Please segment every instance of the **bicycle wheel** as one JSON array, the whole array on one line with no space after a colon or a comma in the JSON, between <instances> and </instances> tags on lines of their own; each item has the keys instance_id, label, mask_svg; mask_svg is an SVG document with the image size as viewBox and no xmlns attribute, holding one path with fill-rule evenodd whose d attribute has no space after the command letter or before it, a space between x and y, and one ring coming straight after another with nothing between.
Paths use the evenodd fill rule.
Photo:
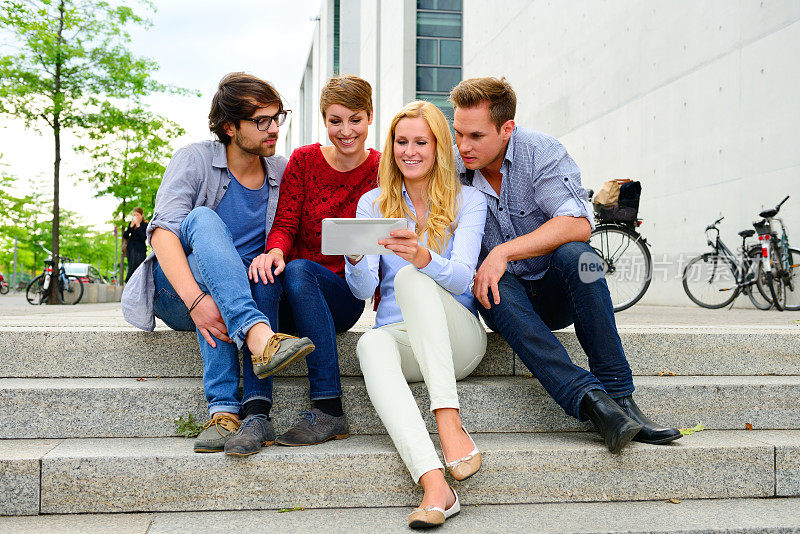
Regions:
<instances>
[{"instance_id":1,"label":"bicycle wheel","mask_svg":"<svg viewBox=\"0 0 800 534\"><path fill-rule=\"evenodd\" d=\"M785 288L783 279L779 272L779 267L781 263L779 254L776 248L771 248L770 251L772 270L767 272L764 268L763 262L759 264L758 268L757 281L758 286L762 293L768 297L778 311L783 311L785 303Z\"/></svg>"},{"instance_id":2,"label":"bicycle wheel","mask_svg":"<svg viewBox=\"0 0 800 534\"><path fill-rule=\"evenodd\" d=\"M748 252L749 262L749 270L745 275L745 279L748 283L742 290L749 298L751 302L757 309L764 310L768 310L772 308L772 300L759 289L756 279L758 275L758 267L760 263L761 253L761 248L756 246L751 248Z\"/></svg>"},{"instance_id":3,"label":"bicycle wheel","mask_svg":"<svg viewBox=\"0 0 800 534\"><path fill-rule=\"evenodd\" d=\"M9 293L10 289L10 285L6 284L0 284L0 294L5 294Z\"/></svg>"},{"instance_id":4,"label":"bicycle wheel","mask_svg":"<svg viewBox=\"0 0 800 534\"><path fill-rule=\"evenodd\" d=\"M735 267L729 259L716 253L706 253L691 260L683 271L683 287L688 297L699 306L710 309L722 308L730 304L738 295L740 291L735 274Z\"/></svg>"},{"instance_id":5,"label":"bicycle wheel","mask_svg":"<svg viewBox=\"0 0 800 534\"><path fill-rule=\"evenodd\" d=\"M42 304L46 298L46 292L43 286L44 280L43 275L39 275L30 281L26 289L26 298L29 303L35 305Z\"/></svg>"},{"instance_id":6,"label":"bicycle wheel","mask_svg":"<svg viewBox=\"0 0 800 534\"><path fill-rule=\"evenodd\" d=\"M60 284L57 293L59 302L64 305L73 305L79 303L82 297L84 289L82 280L76 276L66 275L66 284Z\"/></svg>"},{"instance_id":7,"label":"bicycle wheel","mask_svg":"<svg viewBox=\"0 0 800 534\"><path fill-rule=\"evenodd\" d=\"M793 248L789 248L788 269L784 277L785 299L785 309L789 311L800 311L800 250Z\"/></svg>"},{"instance_id":8,"label":"bicycle wheel","mask_svg":"<svg viewBox=\"0 0 800 534\"><path fill-rule=\"evenodd\" d=\"M652 276L652 262L649 250L644 241L638 233L615 226L599 225L591 234L589 243L602 259L606 280L612 300L614 312L622 311L629 308L641 299L649 287Z\"/></svg>"}]
</instances>

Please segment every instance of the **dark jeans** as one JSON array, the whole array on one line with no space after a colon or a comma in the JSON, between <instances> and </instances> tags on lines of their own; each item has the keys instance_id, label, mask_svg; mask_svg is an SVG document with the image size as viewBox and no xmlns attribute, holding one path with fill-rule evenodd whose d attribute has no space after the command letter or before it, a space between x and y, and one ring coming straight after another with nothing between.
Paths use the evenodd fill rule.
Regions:
<instances>
[{"instance_id":1,"label":"dark jeans","mask_svg":"<svg viewBox=\"0 0 800 534\"><path fill-rule=\"evenodd\" d=\"M604 278L587 283L581 280L579 269L580 261L586 263L587 257L581 254L589 253L588 259L600 269L600 261L587 243L571 242L561 246L552 254L550 266L544 277L531 282L506 272L498 283L501 303L486 310L479 302L478 307L488 326L502 335L526 366L566 413L580 419L579 404L585 393L593 389L604 389L612 398L631 394L634 389L631 371L623 350L616 327L610 294ZM573 364L565 349L551 332L573 324L580 344L588 357L590 372Z\"/></svg>"},{"instance_id":2,"label":"dark jeans","mask_svg":"<svg viewBox=\"0 0 800 534\"><path fill-rule=\"evenodd\" d=\"M317 348L306 358L310 383L310 396L312 400L342 397L336 333L347 331L358 321L364 310L364 301L354 297L345 280L316 262L303 259L294 259L287 264L284 271L275 280L276 294L282 296L278 326L281 332L296 332L302 337L308 337Z\"/></svg>"},{"instance_id":3,"label":"dark jeans","mask_svg":"<svg viewBox=\"0 0 800 534\"><path fill-rule=\"evenodd\" d=\"M213 349L197 331L204 367L203 382L210 413L225 411L236 413L247 400L258 399L272 400L272 378L258 379L253 372L250 352L244 341L248 328L257 322L266 322L276 331L299 331L301 335L310 337L317 347L307 358L312 400L342 396L335 333L352 327L363 312L364 303L354 297L343 279L316 263L304 260L290 262L274 284L255 283L247 279L247 263L236 252L228 229L216 213L207 208L197 208L188 215L181 226L181 239L191 270L202 290L209 291L219 308L234 344L217 341L217 347ZM156 289L154 308L155 314L172 329L189 331L196 330L184 304L172 287L158 264L154 262L153 270ZM237 345L243 349L243 396L239 392L239 362ZM292 309L298 311L297 318L293 317Z\"/></svg>"}]
</instances>

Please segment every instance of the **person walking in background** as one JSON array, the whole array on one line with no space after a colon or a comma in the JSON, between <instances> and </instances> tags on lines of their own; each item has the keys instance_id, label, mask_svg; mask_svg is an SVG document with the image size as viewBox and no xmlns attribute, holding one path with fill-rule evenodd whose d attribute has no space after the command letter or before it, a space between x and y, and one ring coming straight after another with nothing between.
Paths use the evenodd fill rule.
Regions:
<instances>
[{"instance_id":1,"label":"person walking in background","mask_svg":"<svg viewBox=\"0 0 800 534\"><path fill-rule=\"evenodd\" d=\"M126 320L141 329L154 330L156 315L173 330L196 331L203 361L203 384L211 418L193 444L195 452L221 452L236 456L250 455L276 440L269 413L272 402L272 374L315 349L312 341L278 333L267 286L248 280L248 267L265 249L266 238L273 221L286 159L275 155L278 132L288 113L272 84L242 72L228 74L220 82L209 112L209 128L218 140L195 143L178 150L169 163L156 197L155 210L147 231L154 251L134 273L123 292L122 307ZM243 350L243 394L240 390L239 349Z\"/></svg>"},{"instance_id":2,"label":"person walking in background","mask_svg":"<svg viewBox=\"0 0 800 534\"><path fill-rule=\"evenodd\" d=\"M324 218L354 217L359 198L377 185L377 175L380 153L364 146L373 116L372 89L368 82L351 74L328 79L320 94L320 110L332 145L322 146L318 143L300 147L293 151L284 173L276 217L267 240L267 254L257 258L250 267L250 279L272 286L273 307L281 300L278 326L282 332L296 331L312 340L316 349L307 359L313 409L301 413L297 424L277 438L277 444L292 446L309 445L349 436L349 428L343 408L336 333L351 329L364 311L364 301L351 293L344 279L344 259L340 256L326 256L321 254L321 223Z\"/></svg>"},{"instance_id":3,"label":"person walking in background","mask_svg":"<svg viewBox=\"0 0 800 534\"><path fill-rule=\"evenodd\" d=\"M126 243L128 266L125 281L127 283L133 273L146 258L146 243L148 222L144 220L144 213L142 208L137 206L133 210L132 219L122 236Z\"/></svg>"},{"instance_id":4,"label":"person walking in background","mask_svg":"<svg viewBox=\"0 0 800 534\"><path fill-rule=\"evenodd\" d=\"M456 383L473 371L485 354L487 340L470 289L480 249L486 215L486 199L477 189L459 184L455 175L451 136L444 114L431 103L417 101L405 106L392 120L379 170L380 187L365 194L358 203L357 218L406 218L412 230L395 231L392 238L379 242L395 254L348 258L345 266L347 282L355 295L365 299L381 288L375 328L360 337L356 351L370 398L413 479L425 489L421 505L409 515L408 523L413 528L436 527L460 510L459 498L446 482L441 463L407 382L425 381L436 421L446 465L455 480L463 480L480 469L482 457L461 423Z\"/></svg>"},{"instance_id":5,"label":"person walking in background","mask_svg":"<svg viewBox=\"0 0 800 534\"><path fill-rule=\"evenodd\" d=\"M456 164L462 183L476 187L488 198L488 212L479 265L473 291L488 326L501 334L530 371L567 414L584 421L591 420L612 453L618 453L632 440L661 445L681 437L679 430L661 425L644 416L632 398L635 384L616 327L611 299L604 277L583 278L579 266L591 264L590 272L603 272L600 259L587 242L594 224L586 192L581 186L579 169L560 142L550 136L515 125L516 95L506 80L486 77L463 80L451 92L454 114ZM590 372L574 364L552 331L574 324L578 339L588 357Z\"/></svg>"}]
</instances>

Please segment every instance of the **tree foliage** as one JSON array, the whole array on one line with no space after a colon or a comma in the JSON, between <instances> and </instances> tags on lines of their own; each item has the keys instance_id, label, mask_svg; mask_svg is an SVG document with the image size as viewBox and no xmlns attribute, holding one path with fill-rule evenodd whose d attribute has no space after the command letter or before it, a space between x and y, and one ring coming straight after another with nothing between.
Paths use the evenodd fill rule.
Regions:
<instances>
[{"instance_id":1,"label":"tree foliage","mask_svg":"<svg viewBox=\"0 0 800 534\"><path fill-rule=\"evenodd\" d=\"M3 173L0 177L0 269L10 281L13 270L15 238L17 245L17 256L18 272L29 277L41 272L44 265L43 261L51 255L45 250L49 243L52 225L52 216L49 212L50 197L38 190L34 189L22 195L13 193L17 185L16 177ZM113 231L98 232L81 223L80 217L75 213L64 209L61 213L61 247L62 257L68 257L76 261L94 264L101 272L111 272L115 267L115 245Z\"/></svg>"},{"instance_id":2,"label":"tree foliage","mask_svg":"<svg viewBox=\"0 0 800 534\"><path fill-rule=\"evenodd\" d=\"M87 142L78 146L77 150L87 153L91 157L92 167L84 171L84 177L98 188L97 196L111 196L119 201L113 215L113 222L118 226L126 227L132 207L141 206L147 217L153 212L156 194L167 163L173 152L171 141L184 134L184 130L174 122L140 107L124 111L104 104L99 112L85 118Z\"/></svg>"},{"instance_id":3,"label":"tree foliage","mask_svg":"<svg viewBox=\"0 0 800 534\"><path fill-rule=\"evenodd\" d=\"M8 45L12 52L0 57L0 113L21 119L29 127L38 131L49 130L54 139L53 202L51 244L54 256L58 257L60 225L59 199L62 131L101 127L109 132L123 108L137 108L145 95L163 91L184 92L159 83L150 76L158 67L152 60L136 57L127 48L131 40L128 29L133 26L149 26L148 19L129 6L116 2L89 0L3 0L0 4L0 30L12 38ZM139 4L144 12L153 12L153 3L142 0ZM55 303L55 283L49 301Z\"/></svg>"}]
</instances>

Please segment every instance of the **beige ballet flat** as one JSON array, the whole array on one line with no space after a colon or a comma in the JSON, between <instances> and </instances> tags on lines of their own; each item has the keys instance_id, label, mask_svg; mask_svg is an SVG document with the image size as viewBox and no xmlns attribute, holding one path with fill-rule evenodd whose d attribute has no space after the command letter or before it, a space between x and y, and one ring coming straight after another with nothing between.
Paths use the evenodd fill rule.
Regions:
<instances>
[{"instance_id":1,"label":"beige ballet flat","mask_svg":"<svg viewBox=\"0 0 800 534\"><path fill-rule=\"evenodd\" d=\"M455 497L455 501L453 505L446 510L439 507L431 506L416 509L409 514L408 521L409 528L428 528L441 526L449 518L460 512L460 504L458 496L454 489L452 490Z\"/></svg>"},{"instance_id":2,"label":"beige ballet flat","mask_svg":"<svg viewBox=\"0 0 800 534\"><path fill-rule=\"evenodd\" d=\"M482 464L482 456L471 437L464 427L461 428L473 443L473 450L466 456L452 462L444 461L448 471L454 479L459 481L464 480L475 474L480 468Z\"/></svg>"}]
</instances>

